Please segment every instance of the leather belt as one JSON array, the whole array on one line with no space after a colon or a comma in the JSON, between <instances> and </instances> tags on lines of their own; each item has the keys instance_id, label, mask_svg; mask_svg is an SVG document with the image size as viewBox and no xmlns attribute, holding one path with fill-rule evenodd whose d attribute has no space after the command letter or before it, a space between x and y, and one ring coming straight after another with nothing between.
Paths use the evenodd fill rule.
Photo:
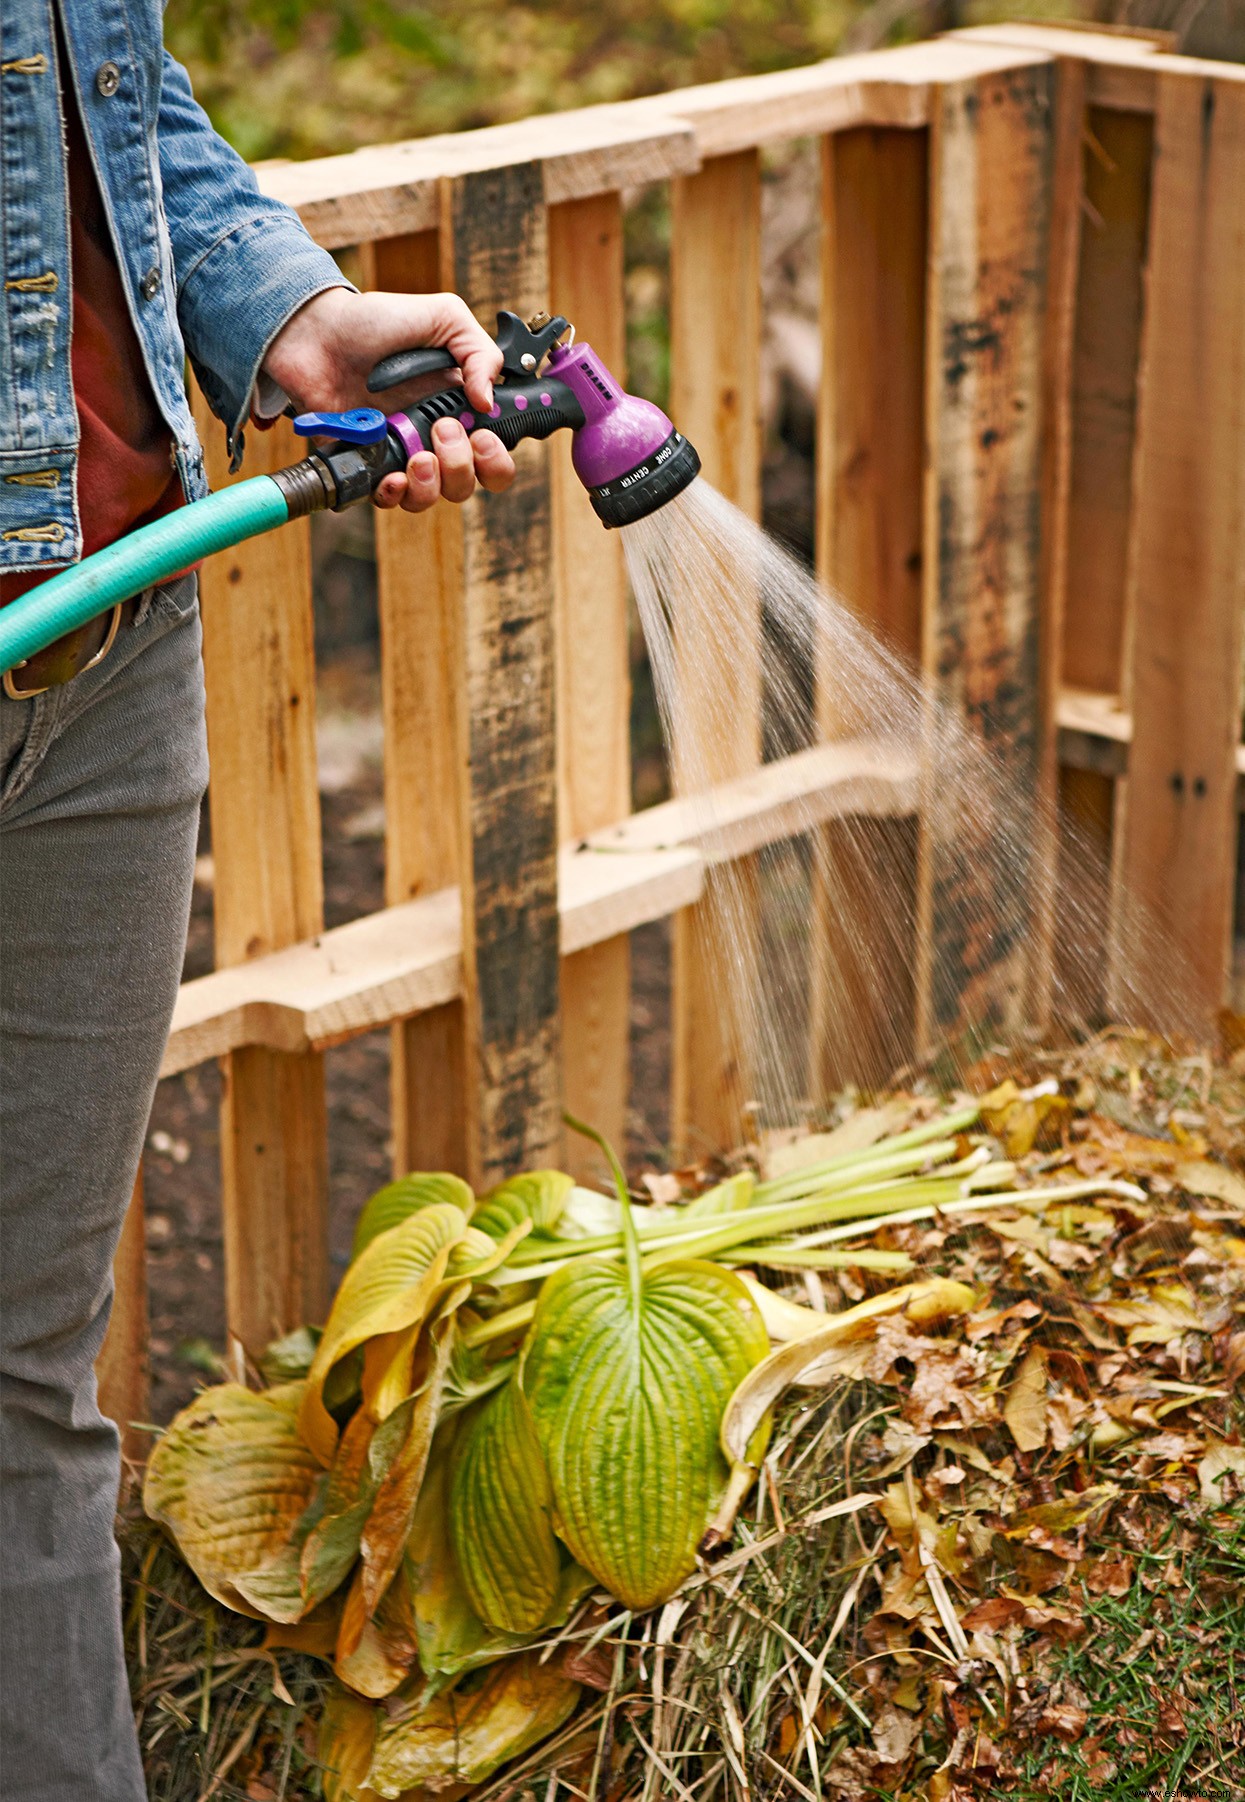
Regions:
<instances>
[{"instance_id":1,"label":"leather belt","mask_svg":"<svg viewBox=\"0 0 1245 1802\"><path fill-rule=\"evenodd\" d=\"M25 700L66 683L102 663L111 650L121 629L132 624L142 597L137 596L116 605L109 611L57 639L3 675L3 691L10 699Z\"/></svg>"}]
</instances>

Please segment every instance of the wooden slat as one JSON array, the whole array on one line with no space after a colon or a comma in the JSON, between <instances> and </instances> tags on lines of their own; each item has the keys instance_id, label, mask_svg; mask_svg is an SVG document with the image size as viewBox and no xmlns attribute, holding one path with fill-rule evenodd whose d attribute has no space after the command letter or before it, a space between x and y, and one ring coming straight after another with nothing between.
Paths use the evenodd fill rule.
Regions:
<instances>
[{"instance_id":1,"label":"wooden slat","mask_svg":"<svg viewBox=\"0 0 1245 1802\"><path fill-rule=\"evenodd\" d=\"M1085 209L1078 268L1073 376L1072 472L1068 532L1070 568L1075 571L1075 604L1068 607L1062 663L1063 681L1073 687L1118 693L1122 686L1123 631L1132 468L1154 121L1146 115L1095 108L1088 113L1082 157Z\"/></svg>"},{"instance_id":2,"label":"wooden slat","mask_svg":"<svg viewBox=\"0 0 1245 1802\"><path fill-rule=\"evenodd\" d=\"M323 923L323 895L315 744L313 632L308 524L304 520L209 559L201 574L213 839L216 955L218 967L243 962L316 935ZM255 1049L227 1060L221 1122L222 1195L228 1328L254 1353L279 1331L322 1316L327 1303L327 1158L322 1064L315 1054L286 1055ZM282 424L268 434L251 434L244 476L295 462L306 448ZM198 404L212 485L229 481L222 431Z\"/></svg>"},{"instance_id":3,"label":"wooden slat","mask_svg":"<svg viewBox=\"0 0 1245 1802\"><path fill-rule=\"evenodd\" d=\"M1086 63L1081 57L1061 57L1055 67L1049 235L1041 384L1037 398L1041 413L1037 790L1032 803L1032 908L1034 923L1030 952L1028 1014L1033 1027L1046 1032L1052 1021L1059 968L1059 781L1056 715L1067 623L1074 402L1074 352L1082 211L1082 153L1086 114Z\"/></svg>"},{"instance_id":4,"label":"wooden slat","mask_svg":"<svg viewBox=\"0 0 1245 1802\"><path fill-rule=\"evenodd\" d=\"M864 127L823 140L822 203L822 355L817 458L817 566L822 585L893 648L915 663L920 653L925 274L927 250L928 132ZM909 821L857 821L821 833L814 864L812 1067L814 1099L851 1081L874 1087L912 1055L912 923L916 846ZM827 629L819 641L816 695L818 736L832 740L844 730L835 703L840 680L834 634Z\"/></svg>"},{"instance_id":5,"label":"wooden slat","mask_svg":"<svg viewBox=\"0 0 1245 1802\"><path fill-rule=\"evenodd\" d=\"M461 812L455 804L463 757L458 707L461 686L462 518L459 508L443 503L420 517L398 510L376 513L385 774L386 899L390 907L459 883ZM467 1162L466 1071L461 1000L455 999L394 1025L391 1037L391 1107L395 1175L415 1169L448 1169L464 1174ZM432 230L363 246L360 269L365 286L400 292L434 292L440 287L438 234Z\"/></svg>"},{"instance_id":6,"label":"wooden slat","mask_svg":"<svg viewBox=\"0 0 1245 1802\"><path fill-rule=\"evenodd\" d=\"M936 699L990 748L992 762L1015 783L1016 802L1037 790L1042 762L1042 723L1038 671L1041 601L1042 387L1050 246L1054 65L1036 64L940 89L932 136L930 266L927 353L924 663ZM929 806L923 810L918 876L917 1041L923 1052L971 1028L996 1026L1013 1032L1024 1019L1033 869L1020 834L1013 858L1001 859L974 794L962 811L947 805L948 785L958 773L944 762L930 769Z\"/></svg>"},{"instance_id":7,"label":"wooden slat","mask_svg":"<svg viewBox=\"0 0 1245 1802\"><path fill-rule=\"evenodd\" d=\"M623 103L549 114L469 132L449 133L364 148L341 156L262 165L258 172L265 191L297 208L310 233L330 249L436 229L440 220L440 181L542 163L548 203L568 202L668 178L697 168L699 161L693 128L682 119Z\"/></svg>"},{"instance_id":8,"label":"wooden slat","mask_svg":"<svg viewBox=\"0 0 1245 1802\"><path fill-rule=\"evenodd\" d=\"M140 1167L114 1259L114 1295L107 1334L96 1364L100 1411L119 1425L124 1458L141 1462L150 1444L147 1434L133 1430L135 1423L145 1423L149 1417L149 1328L142 1171Z\"/></svg>"},{"instance_id":9,"label":"wooden slat","mask_svg":"<svg viewBox=\"0 0 1245 1802\"><path fill-rule=\"evenodd\" d=\"M619 535L603 531L572 468L570 435L562 432L551 445L554 550L557 584L559 838L563 843L621 818L630 805L628 596ZM562 961L561 987L566 1107L579 1118L593 1123L616 1147L625 1144L629 1075L630 947L622 935ZM580 339L589 341L620 380L625 380L626 328L623 285L622 207L618 194L608 193L551 207L549 215L550 300L552 308L573 321ZM595 1146L572 1134L565 1149L573 1171L586 1177L607 1175Z\"/></svg>"},{"instance_id":10,"label":"wooden slat","mask_svg":"<svg viewBox=\"0 0 1245 1802\"><path fill-rule=\"evenodd\" d=\"M1235 755L1240 732L1242 635L1245 607L1245 80L1173 70L1160 76L1129 564L1131 745L1116 912L1120 926L1113 954L1117 998L1131 976L1154 1019L1176 1011L1207 1027L1227 990L1235 872ZM1161 971L1147 938L1152 925L1167 931L1181 962Z\"/></svg>"},{"instance_id":11,"label":"wooden slat","mask_svg":"<svg viewBox=\"0 0 1245 1802\"><path fill-rule=\"evenodd\" d=\"M672 800L563 846L559 856L559 944L564 961L697 901L705 866L741 858L816 824L855 813L884 818L910 817L916 810L917 771L907 756L882 744L842 741L784 758L714 790L708 808L699 801ZM456 888L391 907L320 935L314 941L186 983L180 993L162 1072L165 1076L248 1044L290 1051L329 1044L415 1013L440 1013L463 992L461 901Z\"/></svg>"},{"instance_id":12,"label":"wooden slat","mask_svg":"<svg viewBox=\"0 0 1245 1802\"><path fill-rule=\"evenodd\" d=\"M503 495L478 494L469 505L463 528L463 716L466 722L468 782L462 796L464 950L469 1179L478 1187L519 1169L559 1161L562 1149L557 888L557 803L555 725L554 580L547 453L544 446L520 446L518 479ZM463 295L478 317L491 321L502 306L527 317L548 303L548 240L542 167L535 163L502 168L444 183L441 229L442 282Z\"/></svg>"},{"instance_id":13,"label":"wooden slat","mask_svg":"<svg viewBox=\"0 0 1245 1802\"><path fill-rule=\"evenodd\" d=\"M700 453L705 478L748 516L760 517L760 179L757 152L749 150L708 161L701 172L674 184L671 261L671 413ZM746 1010L755 950L747 941L757 931L757 909L750 891L756 873L740 868L676 921L673 952L672 1135L677 1144L721 1148L741 1142L749 1086L740 1009ZM673 748L674 781L720 782L754 768L761 758L761 630L759 594L750 597L742 583L731 639L711 659L694 653L679 656L679 741ZM732 1008L717 942L723 929L740 938ZM729 739L719 728L724 713L733 721Z\"/></svg>"}]
</instances>

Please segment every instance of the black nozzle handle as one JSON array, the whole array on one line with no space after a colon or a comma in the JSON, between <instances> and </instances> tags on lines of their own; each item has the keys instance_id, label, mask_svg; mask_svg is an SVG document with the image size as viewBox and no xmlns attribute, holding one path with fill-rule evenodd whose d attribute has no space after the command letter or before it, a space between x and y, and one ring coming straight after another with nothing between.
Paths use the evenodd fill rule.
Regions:
<instances>
[{"instance_id":1,"label":"black nozzle handle","mask_svg":"<svg viewBox=\"0 0 1245 1802\"><path fill-rule=\"evenodd\" d=\"M370 393L381 393L415 378L459 367L454 355L442 347L422 347L394 353L381 360L372 370L367 382L367 388Z\"/></svg>"}]
</instances>

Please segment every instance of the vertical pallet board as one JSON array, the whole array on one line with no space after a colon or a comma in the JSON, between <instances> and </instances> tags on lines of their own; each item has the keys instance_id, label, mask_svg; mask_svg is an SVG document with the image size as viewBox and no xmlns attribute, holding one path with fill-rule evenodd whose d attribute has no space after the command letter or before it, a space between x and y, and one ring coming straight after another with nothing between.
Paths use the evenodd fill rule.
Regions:
<instances>
[{"instance_id":1,"label":"vertical pallet board","mask_svg":"<svg viewBox=\"0 0 1245 1802\"><path fill-rule=\"evenodd\" d=\"M149 1445L146 1435L134 1431L134 1424L149 1419L149 1324L142 1169L141 1165L114 1259L114 1296L107 1334L96 1363L100 1410L119 1425L123 1457L140 1463Z\"/></svg>"},{"instance_id":2,"label":"vertical pallet board","mask_svg":"<svg viewBox=\"0 0 1245 1802\"><path fill-rule=\"evenodd\" d=\"M672 418L700 452L705 479L754 520L760 516L760 169L755 149L708 160L701 171L673 183L671 274ZM741 1141L749 1084L739 1026L733 1019L721 957L714 946L715 926L728 906L743 937L759 923L751 862L739 865L729 901L714 893L732 878L713 873L705 901L676 915L673 950L673 1008L672 1139L690 1149L723 1148ZM741 592L737 642L705 669L681 661L680 724L690 748L688 762L712 782L744 774L761 762L761 627L759 599ZM725 709L737 728L729 745L716 734L715 724ZM731 982L748 982L747 968L732 973ZM745 967L756 955L741 946Z\"/></svg>"},{"instance_id":3,"label":"vertical pallet board","mask_svg":"<svg viewBox=\"0 0 1245 1802\"><path fill-rule=\"evenodd\" d=\"M210 558L201 575L211 786L216 957L218 966L233 965L314 936L323 926L323 887L316 764L314 655L309 524L303 520ZM327 1144L322 1057L249 1048L225 1058L221 1129L222 1198L228 1327L252 1353L298 1322L322 1319L327 1303ZM283 422L270 432L249 434L246 476L281 468L306 452ZM198 400L197 411L214 488L229 482L223 432Z\"/></svg>"},{"instance_id":4,"label":"vertical pallet board","mask_svg":"<svg viewBox=\"0 0 1245 1802\"><path fill-rule=\"evenodd\" d=\"M1070 686L1111 694L1122 693L1126 574L1154 122L1148 114L1089 108L1082 151L1083 215L1079 244L1073 357L1067 567L1071 574L1064 615L1062 680ZM1055 957L1066 976L1070 1002L1093 1018L1105 1007L1110 873L1116 780L1097 771L1062 769L1059 780L1059 807L1063 824Z\"/></svg>"},{"instance_id":5,"label":"vertical pallet board","mask_svg":"<svg viewBox=\"0 0 1245 1802\"><path fill-rule=\"evenodd\" d=\"M1040 509L1037 791L1033 813L1033 941L1030 959L1027 1010L1030 1021L1041 1031L1051 1024L1061 973L1058 956L1059 801L1056 712L1060 686L1068 595L1073 419L1073 379L1080 236L1083 207L1082 156L1086 111L1086 66L1081 59L1061 58L1055 63L1046 302L1040 397L1042 427Z\"/></svg>"},{"instance_id":6,"label":"vertical pallet board","mask_svg":"<svg viewBox=\"0 0 1245 1802\"><path fill-rule=\"evenodd\" d=\"M933 115L927 367L923 660L934 698L985 750L1010 791L1002 804L1008 811L1037 795L1043 763L1039 656L1042 566L1042 397L1050 244L1055 64L1017 55L1014 65L937 88ZM942 804L953 770L933 764L927 771L918 856L917 1043L923 1054L976 1029L1015 1031L1027 1014L1035 849L1021 868L1022 838L1007 868L972 841L979 818L971 792L956 808Z\"/></svg>"},{"instance_id":7,"label":"vertical pallet board","mask_svg":"<svg viewBox=\"0 0 1245 1802\"><path fill-rule=\"evenodd\" d=\"M820 582L884 641L914 663L919 659L922 569L924 353L928 188L928 132L861 127L823 139L821 328L823 353L817 452L817 565ZM912 1055L913 1011L911 922L915 890L915 835L912 821L864 820L827 826L819 837L814 874L813 1000L813 1069L815 1099L851 1081L873 1087ZM823 739L837 734L835 647L827 633L818 646L817 728Z\"/></svg>"},{"instance_id":8,"label":"vertical pallet board","mask_svg":"<svg viewBox=\"0 0 1245 1802\"><path fill-rule=\"evenodd\" d=\"M562 1150L557 887L557 777L555 729L554 580L547 453L540 444L519 446L517 481L502 495L477 494L463 520L463 637L461 717L466 734L468 779L462 793L464 956L469 1179L479 1188L521 1168L557 1162ZM499 307L527 316L547 303L548 253L542 165L524 163L442 182L441 276L490 326Z\"/></svg>"},{"instance_id":9,"label":"vertical pallet board","mask_svg":"<svg viewBox=\"0 0 1245 1802\"><path fill-rule=\"evenodd\" d=\"M1218 75L1203 67L1159 74L1129 566L1131 745L1116 914L1121 928L1112 953L1116 988L1131 976L1151 1017L1208 1030L1227 993L1235 876L1236 804L1235 749L1240 737L1242 632L1245 619L1245 75L1235 70ZM1163 930L1176 958L1157 958L1151 934Z\"/></svg>"},{"instance_id":10,"label":"vertical pallet board","mask_svg":"<svg viewBox=\"0 0 1245 1802\"><path fill-rule=\"evenodd\" d=\"M626 817L630 810L628 595L619 534L603 531L572 468L570 434L556 435L550 446L557 604L559 839L565 842ZM629 1064L630 941L623 935L565 958L560 966L566 1105L573 1114L595 1125L620 1151L626 1140ZM625 379L626 343L621 199L615 192L557 205L549 210L550 306L573 321L580 339L590 342L620 381ZM572 1135L566 1149L570 1169L585 1176L607 1176L596 1148Z\"/></svg>"},{"instance_id":11,"label":"vertical pallet board","mask_svg":"<svg viewBox=\"0 0 1245 1802\"><path fill-rule=\"evenodd\" d=\"M375 520L381 648L386 838L386 901L390 906L458 883L460 874L460 812L453 802L463 778L459 719L462 585L462 513L458 507L442 503L421 516L395 511L377 513ZM413 1169L447 1169L465 1175L468 1160L466 1078L462 1002L454 1001L394 1026L391 1033L391 1104L395 1176ZM365 286L399 292L435 292L440 286L438 233L431 231L376 242L361 250L361 274Z\"/></svg>"}]
</instances>

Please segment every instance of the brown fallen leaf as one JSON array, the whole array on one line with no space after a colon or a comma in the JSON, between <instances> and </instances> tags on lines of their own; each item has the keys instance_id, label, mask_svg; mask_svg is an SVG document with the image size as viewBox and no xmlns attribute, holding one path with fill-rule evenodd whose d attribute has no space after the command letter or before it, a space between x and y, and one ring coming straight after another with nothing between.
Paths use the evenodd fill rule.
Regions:
<instances>
[{"instance_id":1,"label":"brown fallen leaf","mask_svg":"<svg viewBox=\"0 0 1245 1802\"><path fill-rule=\"evenodd\" d=\"M1042 1348L1032 1345L1026 1353L1018 1375L1008 1390L1003 1412L1004 1420L1018 1448L1026 1452L1038 1450L1045 1445L1047 1429L1047 1377L1046 1360Z\"/></svg>"},{"instance_id":2,"label":"brown fallen leaf","mask_svg":"<svg viewBox=\"0 0 1245 1802\"><path fill-rule=\"evenodd\" d=\"M921 1732L921 1723L888 1702L881 1708L875 1719L873 1733L874 1748L879 1758L885 1763L897 1765L903 1763Z\"/></svg>"},{"instance_id":3,"label":"brown fallen leaf","mask_svg":"<svg viewBox=\"0 0 1245 1802\"><path fill-rule=\"evenodd\" d=\"M1118 1560L1101 1559L1089 1566L1084 1574L1087 1585L1092 1593L1109 1595L1117 1597L1127 1594L1132 1585L1134 1566L1132 1559L1126 1556Z\"/></svg>"},{"instance_id":4,"label":"brown fallen leaf","mask_svg":"<svg viewBox=\"0 0 1245 1802\"><path fill-rule=\"evenodd\" d=\"M1245 1179L1224 1165L1204 1159L1183 1162L1177 1165L1174 1172L1177 1183L1190 1195L1217 1200L1234 1209L1245 1212Z\"/></svg>"},{"instance_id":5,"label":"brown fallen leaf","mask_svg":"<svg viewBox=\"0 0 1245 1802\"><path fill-rule=\"evenodd\" d=\"M1068 1704L1057 1704L1045 1708L1035 1724L1038 1733L1053 1734L1069 1743L1079 1740L1083 1735L1088 1722L1088 1716L1085 1710Z\"/></svg>"}]
</instances>

